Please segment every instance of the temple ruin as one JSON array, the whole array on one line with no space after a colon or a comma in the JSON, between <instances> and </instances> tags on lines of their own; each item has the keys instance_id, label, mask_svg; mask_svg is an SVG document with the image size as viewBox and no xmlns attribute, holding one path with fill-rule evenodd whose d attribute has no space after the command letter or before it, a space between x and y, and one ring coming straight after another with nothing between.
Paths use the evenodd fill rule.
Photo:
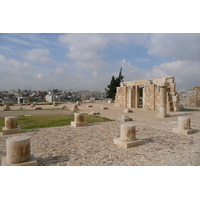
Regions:
<instances>
[{"instance_id":1,"label":"temple ruin","mask_svg":"<svg viewBox=\"0 0 200 200\"><path fill-rule=\"evenodd\" d=\"M160 107L164 106L168 112L173 111L178 111L179 96L175 88L176 85L174 81L174 77L163 77L165 78L160 78L150 79L131 81L125 82L121 82L120 87L117 87L117 91L115 101L115 106L117 106L127 108L141 108L148 110L156 111L160 110ZM140 91L140 96L139 93L139 89Z\"/></svg>"},{"instance_id":2,"label":"temple ruin","mask_svg":"<svg viewBox=\"0 0 200 200\"><path fill-rule=\"evenodd\" d=\"M195 86L191 89L192 90L188 92L187 101L187 106L198 107L200 107L200 86Z\"/></svg>"}]
</instances>

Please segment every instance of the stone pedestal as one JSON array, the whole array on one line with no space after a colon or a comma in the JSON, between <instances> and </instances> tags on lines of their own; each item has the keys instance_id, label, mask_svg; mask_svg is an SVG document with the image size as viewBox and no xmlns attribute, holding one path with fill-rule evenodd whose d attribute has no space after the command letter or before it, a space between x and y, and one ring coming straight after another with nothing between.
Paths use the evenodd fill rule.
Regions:
<instances>
[{"instance_id":1,"label":"stone pedestal","mask_svg":"<svg viewBox=\"0 0 200 200\"><path fill-rule=\"evenodd\" d=\"M3 127L2 131L3 135L6 134L20 133L21 130L20 127L18 127L17 117L15 116L8 116L10 117L5 117L5 127Z\"/></svg>"},{"instance_id":2,"label":"stone pedestal","mask_svg":"<svg viewBox=\"0 0 200 200\"><path fill-rule=\"evenodd\" d=\"M138 146L143 144L143 141L141 140L136 140L135 134L136 130L135 132L135 126L134 126L130 124L123 124L121 125L120 138L113 139L115 144L124 148L132 148L130 147Z\"/></svg>"},{"instance_id":3,"label":"stone pedestal","mask_svg":"<svg viewBox=\"0 0 200 200\"><path fill-rule=\"evenodd\" d=\"M58 103L57 102L53 102L53 105L51 106L55 106L53 107L58 106Z\"/></svg>"},{"instance_id":4,"label":"stone pedestal","mask_svg":"<svg viewBox=\"0 0 200 200\"><path fill-rule=\"evenodd\" d=\"M178 128L174 128L172 129L172 133L177 133L186 135L191 134L197 132L197 129L192 129L190 128L191 120L189 117L178 117Z\"/></svg>"},{"instance_id":5,"label":"stone pedestal","mask_svg":"<svg viewBox=\"0 0 200 200\"><path fill-rule=\"evenodd\" d=\"M4 105L3 111L10 111L12 109L10 109L9 105L5 104Z\"/></svg>"},{"instance_id":6,"label":"stone pedestal","mask_svg":"<svg viewBox=\"0 0 200 200\"><path fill-rule=\"evenodd\" d=\"M76 105L80 106L82 104L80 103L82 102L78 101L77 100Z\"/></svg>"},{"instance_id":7,"label":"stone pedestal","mask_svg":"<svg viewBox=\"0 0 200 200\"><path fill-rule=\"evenodd\" d=\"M79 110L78 107L77 103L76 105L75 103L72 108L72 111L76 111Z\"/></svg>"},{"instance_id":8,"label":"stone pedestal","mask_svg":"<svg viewBox=\"0 0 200 200\"><path fill-rule=\"evenodd\" d=\"M84 126L88 126L88 123L86 122L84 122L84 117L83 113L74 113L74 121L71 122L71 126L76 127Z\"/></svg>"},{"instance_id":9,"label":"stone pedestal","mask_svg":"<svg viewBox=\"0 0 200 200\"><path fill-rule=\"evenodd\" d=\"M11 137L6 140L6 157L3 157L2 160L2 166L37 166L37 162L33 155L30 155L30 137L28 136L17 136L15 137Z\"/></svg>"}]
</instances>

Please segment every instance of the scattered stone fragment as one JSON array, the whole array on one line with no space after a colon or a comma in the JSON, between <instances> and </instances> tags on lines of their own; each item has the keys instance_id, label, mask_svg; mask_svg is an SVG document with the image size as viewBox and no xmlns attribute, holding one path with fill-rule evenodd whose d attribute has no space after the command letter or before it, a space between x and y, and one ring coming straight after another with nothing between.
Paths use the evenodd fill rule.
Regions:
<instances>
[{"instance_id":1,"label":"scattered stone fragment","mask_svg":"<svg viewBox=\"0 0 200 200\"><path fill-rule=\"evenodd\" d=\"M59 108L64 109L68 107L65 105L63 105Z\"/></svg>"},{"instance_id":2,"label":"scattered stone fragment","mask_svg":"<svg viewBox=\"0 0 200 200\"><path fill-rule=\"evenodd\" d=\"M37 110L41 110L43 108L38 106L37 106L33 109Z\"/></svg>"},{"instance_id":3,"label":"scattered stone fragment","mask_svg":"<svg viewBox=\"0 0 200 200\"><path fill-rule=\"evenodd\" d=\"M133 121L132 118L131 118L128 116L122 115L120 119L121 122Z\"/></svg>"},{"instance_id":4,"label":"scattered stone fragment","mask_svg":"<svg viewBox=\"0 0 200 200\"><path fill-rule=\"evenodd\" d=\"M94 107L91 105L86 105L86 107Z\"/></svg>"},{"instance_id":5,"label":"scattered stone fragment","mask_svg":"<svg viewBox=\"0 0 200 200\"><path fill-rule=\"evenodd\" d=\"M130 109L128 108L123 111L125 113L130 113L134 112Z\"/></svg>"},{"instance_id":6,"label":"scattered stone fragment","mask_svg":"<svg viewBox=\"0 0 200 200\"><path fill-rule=\"evenodd\" d=\"M100 115L100 112L96 112L92 111L91 110L90 115Z\"/></svg>"},{"instance_id":7,"label":"scattered stone fragment","mask_svg":"<svg viewBox=\"0 0 200 200\"><path fill-rule=\"evenodd\" d=\"M102 110L107 110L109 108L107 107L101 107Z\"/></svg>"}]
</instances>

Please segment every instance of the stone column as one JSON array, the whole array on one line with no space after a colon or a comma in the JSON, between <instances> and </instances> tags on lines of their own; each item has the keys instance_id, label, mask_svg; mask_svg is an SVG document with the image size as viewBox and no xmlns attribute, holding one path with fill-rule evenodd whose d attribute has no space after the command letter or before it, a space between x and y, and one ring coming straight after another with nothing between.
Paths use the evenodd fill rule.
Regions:
<instances>
[{"instance_id":1,"label":"stone column","mask_svg":"<svg viewBox=\"0 0 200 200\"><path fill-rule=\"evenodd\" d=\"M79 110L78 107L77 103L76 105L75 103L72 108L72 111L76 111Z\"/></svg>"},{"instance_id":2,"label":"stone column","mask_svg":"<svg viewBox=\"0 0 200 200\"><path fill-rule=\"evenodd\" d=\"M121 127L120 134L120 138L113 139L115 144L124 148L128 148L141 145L143 144L143 141L139 140L136 140L135 131L136 133L135 129L135 125L134 127L132 124L122 124Z\"/></svg>"},{"instance_id":3,"label":"stone column","mask_svg":"<svg viewBox=\"0 0 200 200\"><path fill-rule=\"evenodd\" d=\"M10 117L5 117L5 127L3 127L2 131L3 135L6 134L20 133L21 130L19 126L18 127L17 117L15 116L8 116Z\"/></svg>"},{"instance_id":4,"label":"stone column","mask_svg":"<svg viewBox=\"0 0 200 200\"><path fill-rule=\"evenodd\" d=\"M82 104L80 103L82 102L78 101L77 100L76 105L80 106Z\"/></svg>"},{"instance_id":5,"label":"stone column","mask_svg":"<svg viewBox=\"0 0 200 200\"><path fill-rule=\"evenodd\" d=\"M8 104L4 104L3 112L4 111L10 111L10 108Z\"/></svg>"},{"instance_id":6,"label":"stone column","mask_svg":"<svg viewBox=\"0 0 200 200\"><path fill-rule=\"evenodd\" d=\"M82 126L86 126L89 124L86 122L84 122L84 117L83 113L74 113L74 121L71 122L71 126L78 127Z\"/></svg>"},{"instance_id":7,"label":"stone column","mask_svg":"<svg viewBox=\"0 0 200 200\"><path fill-rule=\"evenodd\" d=\"M147 109L145 107L146 102L145 104L145 97L146 87L148 86L145 85L143 89L143 109ZM154 101L155 101L155 100L154 99Z\"/></svg>"},{"instance_id":8,"label":"stone column","mask_svg":"<svg viewBox=\"0 0 200 200\"><path fill-rule=\"evenodd\" d=\"M6 157L3 157L2 160L2 165L5 166L16 166L14 165L23 166L35 166L37 165L37 161L35 159L33 155L30 155L30 136L14 136L16 137L11 137L6 140Z\"/></svg>"},{"instance_id":9,"label":"stone column","mask_svg":"<svg viewBox=\"0 0 200 200\"><path fill-rule=\"evenodd\" d=\"M75 113L74 115L75 121L76 123L80 122L84 122L84 117L83 113Z\"/></svg>"},{"instance_id":10,"label":"stone column","mask_svg":"<svg viewBox=\"0 0 200 200\"><path fill-rule=\"evenodd\" d=\"M187 117L178 117L178 128L173 128L172 131L174 133L184 134L186 135L191 134L197 132L197 130L195 129L191 129L190 126L191 122L191 118Z\"/></svg>"},{"instance_id":11,"label":"stone column","mask_svg":"<svg viewBox=\"0 0 200 200\"><path fill-rule=\"evenodd\" d=\"M139 108L139 86L135 86L135 108Z\"/></svg>"},{"instance_id":12,"label":"stone column","mask_svg":"<svg viewBox=\"0 0 200 200\"><path fill-rule=\"evenodd\" d=\"M166 86L159 86L160 90L160 103L159 114L157 114L157 117L163 118L168 117L169 117L169 116L166 111Z\"/></svg>"},{"instance_id":13,"label":"stone column","mask_svg":"<svg viewBox=\"0 0 200 200\"><path fill-rule=\"evenodd\" d=\"M58 106L58 103L57 102L53 102L53 105L51 106Z\"/></svg>"}]
</instances>

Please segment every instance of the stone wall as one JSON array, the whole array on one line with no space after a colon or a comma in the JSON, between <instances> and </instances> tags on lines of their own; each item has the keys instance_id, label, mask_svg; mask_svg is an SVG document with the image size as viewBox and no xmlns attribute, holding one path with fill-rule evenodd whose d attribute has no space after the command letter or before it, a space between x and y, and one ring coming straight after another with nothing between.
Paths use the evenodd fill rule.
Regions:
<instances>
[{"instance_id":1,"label":"stone wall","mask_svg":"<svg viewBox=\"0 0 200 200\"><path fill-rule=\"evenodd\" d=\"M193 87L191 91L188 91L187 102L187 106L196 107L200 107L200 86L196 86L194 87Z\"/></svg>"},{"instance_id":2,"label":"stone wall","mask_svg":"<svg viewBox=\"0 0 200 200\"><path fill-rule=\"evenodd\" d=\"M159 110L160 104L160 87L166 87L166 92L165 96L166 100L166 107L168 111L178 111L178 102L179 100L178 95L175 89L174 77L164 77L166 78L149 79L133 81L123 82L121 83L120 87L117 88L117 91L115 101L115 106L123 107L128 108L139 108L139 86L143 86L143 109L150 110Z\"/></svg>"}]
</instances>

